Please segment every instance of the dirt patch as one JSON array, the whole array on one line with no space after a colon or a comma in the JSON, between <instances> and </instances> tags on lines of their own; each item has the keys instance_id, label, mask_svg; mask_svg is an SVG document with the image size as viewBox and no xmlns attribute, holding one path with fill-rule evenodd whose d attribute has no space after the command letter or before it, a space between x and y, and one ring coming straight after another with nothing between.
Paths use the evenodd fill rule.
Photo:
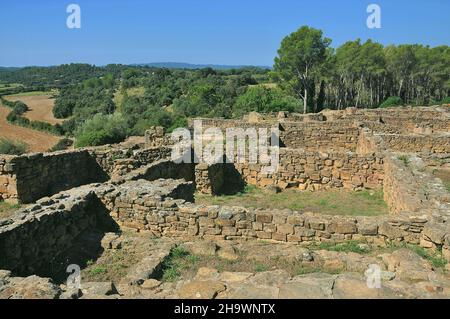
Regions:
<instances>
[{"instance_id":1,"label":"dirt patch","mask_svg":"<svg viewBox=\"0 0 450 319\"><path fill-rule=\"evenodd\" d=\"M4 202L0 202L0 219L7 218L11 216L19 209L20 209L20 205L16 204L11 204Z\"/></svg>"},{"instance_id":2,"label":"dirt patch","mask_svg":"<svg viewBox=\"0 0 450 319\"><path fill-rule=\"evenodd\" d=\"M53 109L55 100L48 95L32 95L28 96L10 96L4 97L10 101L21 101L27 105L30 110L24 113L23 116L29 119L34 121L38 121L47 122L51 124L61 124L64 120L60 119L56 119L53 115Z\"/></svg>"},{"instance_id":3,"label":"dirt patch","mask_svg":"<svg viewBox=\"0 0 450 319\"><path fill-rule=\"evenodd\" d=\"M58 137L42 132L14 125L8 123L6 119L7 116L12 110L3 106L0 106L0 138L4 138L21 141L28 144L31 152L45 152L51 148L59 141Z\"/></svg>"}]
</instances>

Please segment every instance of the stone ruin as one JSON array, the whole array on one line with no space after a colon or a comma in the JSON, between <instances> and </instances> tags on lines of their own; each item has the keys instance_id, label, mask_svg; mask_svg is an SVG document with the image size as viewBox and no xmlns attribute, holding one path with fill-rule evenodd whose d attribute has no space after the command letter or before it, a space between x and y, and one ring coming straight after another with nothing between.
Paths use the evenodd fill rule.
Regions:
<instances>
[{"instance_id":1,"label":"stone ruin","mask_svg":"<svg viewBox=\"0 0 450 319\"><path fill-rule=\"evenodd\" d=\"M148 129L144 139L134 138L119 144L50 153L0 157L0 201L27 204L10 218L0 219L0 280L0 298L65 297L71 294L44 277L54 277L56 273L65 271L68 265L60 262L75 243L93 229L106 236L130 229L154 237L186 242L200 240L243 243L262 240L286 246L325 242L363 241L371 245L384 246L394 243L414 244L432 251L438 250L450 262L450 195L442 181L431 174L435 169L450 170L450 107L405 107L401 108L365 110L350 108L343 111L324 111L318 114L304 115L281 112L267 115L251 114L241 120L202 119L203 128L254 127L269 128L276 125L280 132L280 167L275 174L262 173L260 164L236 163L213 164L177 163L170 159L172 139L159 127ZM241 190L247 184L263 188L294 189L301 191L318 191L343 188L355 191L366 189L382 190L391 214L384 216L334 216L292 211L196 205L193 192L212 194L232 193ZM157 249L156 258L138 265L126 278L128 284L138 286L151 279L163 258ZM26 286L43 285L42 292L28 292ZM166 246L166 258L174 244ZM450 297L450 283L444 293Z\"/></svg>"}]
</instances>

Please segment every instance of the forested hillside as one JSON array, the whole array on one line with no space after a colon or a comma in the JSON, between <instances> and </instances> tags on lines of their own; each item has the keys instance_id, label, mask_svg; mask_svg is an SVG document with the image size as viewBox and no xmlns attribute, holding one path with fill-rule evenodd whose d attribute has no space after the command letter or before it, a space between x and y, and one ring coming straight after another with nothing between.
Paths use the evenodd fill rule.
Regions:
<instances>
[{"instance_id":1,"label":"forested hillside","mask_svg":"<svg viewBox=\"0 0 450 319\"><path fill-rule=\"evenodd\" d=\"M1 95L19 91L58 89L53 113L55 117L66 120L57 130L63 134L76 137L78 146L103 144L117 142L130 135L142 135L149 126L160 125L169 130L185 124L188 117L239 117L251 111L266 112L286 111L301 112L318 112L324 109L340 109L351 106L369 108L402 105L427 105L449 103L450 87L450 50L449 46L429 47L415 44L384 46L370 40L363 42L359 39L347 42L336 48L332 48L332 41L324 36L322 31L305 26L283 39L272 69L254 67L231 69L171 69L146 66L111 65L100 67L84 64L74 64L49 67L0 68Z\"/></svg>"}]
</instances>

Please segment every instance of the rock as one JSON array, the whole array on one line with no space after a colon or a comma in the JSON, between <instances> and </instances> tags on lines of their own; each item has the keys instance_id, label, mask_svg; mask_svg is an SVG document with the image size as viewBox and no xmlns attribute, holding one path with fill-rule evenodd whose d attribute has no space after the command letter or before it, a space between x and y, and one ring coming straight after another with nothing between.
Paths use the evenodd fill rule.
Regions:
<instances>
[{"instance_id":1,"label":"rock","mask_svg":"<svg viewBox=\"0 0 450 319\"><path fill-rule=\"evenodd\" d=\"M256 112L251 112L247 115L247 119L248 123L259 123L263 121L264 121L264 119L262 115Z\"/></svg>"},{"instance_id":2,"label":"rock","mask_svg":"<svg viewBox=\"0 0 450 319\"><path fill-rule=\"evenodd\" d=\"M356 224L354 221L346 221L342 220L338 221L332 221L328 227L328 231L332 233L343 234L353 234L357 233L357 229Z\"/></svg>"},{"instance_id":3,"label":"rock","mask_svg":"<svg viewBox=\"0 0 450 319\"><path fill-rule=\"evenodd\" d=\"M193 278L196 280L216 280L218 279L220 275L217 269L205 267L200 267L197 272L196 276Z\"/></svg>"},{"instance_id":4,"label":"rock","mask_svg":"<svg viewBox=\"0 0 450 319\"><path fill-rule=\"evenodd\" d=\"M229 260L233 261L239 259L239 257L235 250L233 246L230 245L230 246L221 247L218 252L218 256L223 259Z\"/></svg>"},{"instance_id":5,"label":"rock","mask_svg":"<svg viewBox=\"0 0 450 319\"><path fill-rule=\"evenodd\" d=\"M149 289L151 290L156 288L160 286L161 284L161 282L155 279L148 279L144 281L141 286L144 289Z\"/></svg>"},{"instance_id":6,"label":"rock","mask_svg":"<svg viewBox=\"0 0 450 319\"><path fill-rule=\"evenodd\" d=\"M183 246L194 255L207 256L215 256L217 248L218 248L215 242L208 241L204 240L199 240L201 241L197 241L183 244L185 245Z\"/></svg>"},{"instance_id":7,"label":"rock","mask_svg":"<svg viewBox=\"0 0 450 319\"><path fill-rule=\"evenodd\" d=\"M226 289L225 285L219 281L214 281L210 280L206 281L202 281L194 280L195 281L188 282L182 285L178 292L179 298L184 299L212 299L216 297L218 293L222 292Z\"/></svg>"},{"instance_id":8,"label":"rock","mask_svg":"<svg viewBox=\"0 0 450 319\"><path fill-rule=\"evenodd\" d=\"M159 244L157 249L151 252L149 256L145 257L131 268L126 276L122 279L121 283L125 283L133 285L140 285L146 280L151 278L155 276L158 271L161 264L170 254L172 248L175 247L175 244L171 242Z\"/></svg>"},{"instance_id":9,"label":"rock","mask_svg":"<svg viewBox=\"0 0 450 319\"><path fill-rule=\"evenodd\" d=\"M280 284L285 282L290 279L290 276L286 271L282 270L275 270L271 271L268 271L255 274L254 276L250 278L250 282L253 284L261 285L266 286L276 286Z\"/></svg>"},{"instance_id":10,"label":"rock","mask_svg":"<svg viewBox=\"0 0 450 319\"><path fill-rule=\"evenodd\" d=\"M263 189L266 193L271 194L277 194L281 192L281 191L280 187L274 185L270 185L263 188Z\"/></svg>"},{"instance_id":11,"label":"rock","mask_svg":"<svg viewBox=\"0 0 450 319\"><path fill-rule=\"evenodd\" d=\"M332 298L332 289L334 281L336 276L320 273L314 273L316 274L311 274L299 276L294 277L292 280L280 286L279 298L284 299L328 299Z\"/></svg>"},{"instance_id":12,"label":"rock","mask_svg":"<svg viewBox=\"0 0 450 319\"><path fill-rule=\"evenodd\" d=\"M117 290L113 282L83 282L81 285L81 289L83 293L83 295L102 295L107 296L115 294L118 294Z\"/></svg>"},{"instance_id":13,"label":"rock","mask_svg":"<svg viewBox=\"0 0 450 319\"><path fill-rule=\"evenodd\" d=\"M101 242L101 247L104 249L112 249L114 241L116 241L119 237L120 236L114 233L106 233L102 239Z\"/></svg>"},{"instance_id":14,"label":"rock","mask_svg":"<svg viewBox=\"0 0 450 319\"><path fill-rule=\"evenodd\" d=\"M36 276L30 276L25 278L15 277L9 278L9 282L4 286L0 292L0 299L57 299L61 294L61 290L58 286L53 283L51 279L47 278L43 278Z\"/></svg>"},{"instance_id":15,"label":"rock","mask_svg":"<svg viewBox=\"0 0 450 319\"><path fill-rule=\"evenodd\" d=\"M59 298L60 299L78 299L83 295L82 290L77 288L72 288L74 289L69 289L63 292Z\"/></svg>"},{"instance_id":16,"label":"rock","mask_svg":"<svg viewBox=\"0 0 450 319\"><path fill-rule=\"evenodd\" d=\"M435 244L442 245L444 242L445 235L450 233L450 226L443 224L431 223L427 223L424 228L422 234L428 238L429 240Z\"/></svg>"},{"instance_id":17,"label":"rock","mask_svg":"<svg viewBox=\"0 0 450 319\"><path fill-rule=\"evenodd\" d=\"M410 281L414 282L421 281L428 281L429 276L432 272L432 267L430 263L409 249L403 248L396 251L391 254L386 254L382 255L383 262L387 265L388 271L395 272L397 277L402 280Z\"/></svg>"},{"instance_id":18,"label":"rock","mask_svg":"<svg viewBox=\"0 0 450 319\"><path fill-rule=\"evenodd\" d=\"M224 273L220 273L219 280L220 278L220 281L227 283L239 282L244 281L248 279L254 275L253 273L247 272L222 272Z\"/></svg>"},{"instance_id":19,"label":"rock","mask_svg":"<svg viewBox=\"0 0 450 319\"><path fill-rule=\"evenodd\" d=\"M381 279L385 281L390 281L394 279L396 275L395 272L385 271L381 271Z\"/></svg>"},{"instance_id":20,"label":"rock","mask_svg":"<svg viewBox=\"0 0 450 319\"><path fill-rule=\"evenodd\" d=\"M302 261L311 262L314 260L313 254L309 251L307 252L303 252L302 255Z\"/></svg>"},{"instance_id":21,"label":"rock","mask_svg":"<svg viewBox=\"0 0 450 319\"><path fill-rule=\"evenodd\" d=\"M228 286L227 291L219 295L219 299L274 299L278 298L279 294L279 287L269 286L241 283L237 285L232 285Z\"/></svg>"},{"instance_id":22,"label":"rock","mask_svg":"<svg viewBox=\"0 0 450 319\"><path fill-rule=\"evenodd\" d=\"M334 283L333 290L333 297L337 299L389 299L398 298L402 296L396 295L395 291L382 285L381 288L369 288L366 279L363 275L355 273L347 273L338 276Z\"/></svg>"}]
</instances>

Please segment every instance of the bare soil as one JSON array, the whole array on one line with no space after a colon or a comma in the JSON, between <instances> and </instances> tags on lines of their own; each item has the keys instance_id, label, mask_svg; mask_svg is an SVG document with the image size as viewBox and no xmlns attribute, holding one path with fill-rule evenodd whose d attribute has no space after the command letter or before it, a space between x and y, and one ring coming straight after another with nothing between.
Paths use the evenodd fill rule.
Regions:
<instances>
[{"instance_id":1,"label":"bare soil","mask_svg":"<svg viewBox=\"0 0 450 319\"><path fill-rule=\"evenodd\" d=\"M32 95L28 96L10 96L4 97L10 101L21 101L27 105L31 109L22 115L29 119L34 121L38 121L47 122L51 124L59 124L64 121L61 119L56 119L53 115L53 109L55 100L48 95Z\"/></svg>"}]
</instances>

